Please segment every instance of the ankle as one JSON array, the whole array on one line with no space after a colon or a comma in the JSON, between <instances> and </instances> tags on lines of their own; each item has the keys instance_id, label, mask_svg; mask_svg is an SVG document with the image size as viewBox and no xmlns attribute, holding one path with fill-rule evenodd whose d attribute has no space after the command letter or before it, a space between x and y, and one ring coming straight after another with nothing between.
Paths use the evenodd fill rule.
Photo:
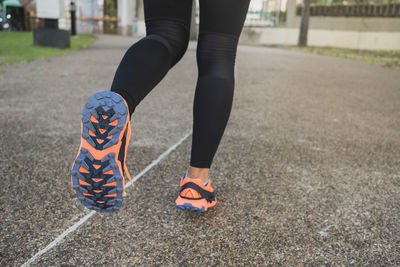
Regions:
<instances>
[{"instance_id":1,"label":"ankle","mask_svg":"<svg viewBox=\"0 0 400 267\"><path fill-rule=\"evenodd\" d=\"M198 168L191 166L189 166L187 174L190 178L196 178L200 179L203 183L206 183L209 179L209 168Z\"/></svg>"}]
</instances>

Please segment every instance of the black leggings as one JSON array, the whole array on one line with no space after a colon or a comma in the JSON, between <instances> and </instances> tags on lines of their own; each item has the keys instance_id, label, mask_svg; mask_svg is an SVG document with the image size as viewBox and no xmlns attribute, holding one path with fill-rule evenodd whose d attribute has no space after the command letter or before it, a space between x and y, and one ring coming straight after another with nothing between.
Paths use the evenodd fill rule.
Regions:
<instances>
[{"instance_id":1,"label":"black leggings","mask_svg":"<svg viewBox=\"0 0 400 267\"><path fill-rule=\"evenodd\" d=\"M191 160L190 166L209 169L228 121L232 105L234 86L234 66L238 41L246 16L250 0L200 0L200 25L197 52L198 78L195 95L193 113L194 119ZM186 51L188 45L192 6L192 0L144 0L145 19L147 36L130 47L124 56L118 68L114 78L111 90L122 95L127 102L131 113L141 101L163 78L166 74L182 57Z\"/></svg>"}]
</instances>

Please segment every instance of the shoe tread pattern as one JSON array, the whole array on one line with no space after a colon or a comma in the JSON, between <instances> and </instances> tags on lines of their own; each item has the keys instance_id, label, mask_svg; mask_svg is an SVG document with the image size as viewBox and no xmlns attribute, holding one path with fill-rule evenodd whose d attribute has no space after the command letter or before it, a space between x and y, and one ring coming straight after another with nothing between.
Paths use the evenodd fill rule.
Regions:
<instances>
[{"instance_id":1,"label":"shoe tread pattern","mask_svg":"<svg viewBox=\"0 0 400 267\"><path fill-rule=\"evenodd\" d=\"M116 160L115 153L110 153L101 158L96 158L85 148L81 148L72 168L72 184L77 196L85 207L100 212L112 212L120 209L123 201L123 179L118 167ZM128 112L122 97L109 91L95 93L85 105L82 114L82 138L86 140L94 149L101 151L117 144L127 119ZM117 124L113 123L117 119ZM97 141L102 139L102 142Z\"/></svg>"}]
</instances>

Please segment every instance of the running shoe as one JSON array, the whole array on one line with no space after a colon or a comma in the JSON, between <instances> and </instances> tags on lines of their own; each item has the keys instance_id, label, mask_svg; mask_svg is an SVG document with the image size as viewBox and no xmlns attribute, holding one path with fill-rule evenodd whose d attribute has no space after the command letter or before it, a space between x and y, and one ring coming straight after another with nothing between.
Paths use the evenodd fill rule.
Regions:
<instances>
[{"instance_id":1,"label":"running shoe","mask_svg":"<svg viewBox=\"0 0 400 267\"><path fill-rule=\"evenodd\" d=\"M121 209L125 187L125 176L133 183L125 164L126 154L131 134L130 123L130 117L128 107L124 100L120 95L110 91L105 91L94 94L88 101L83 108L81 125L81 142L78 154L73 164L71 175L71 180L74 191L78 198L85 207L100 212L111 212Z\"/></svg>"},{"instance_id":2,"label":"running shoe","mask_svg":"<svg viewBox=\"0 0 400 267\"><path fill-rule=\"evenodd\" d=\"M201 212L205 212L209 208L215 206L217 201L215 197L214 191L211 185L211 181L209 180L207 185L205 186L201 180L196 178L192 178L188 177L185 173L181 180L180 185L180 192L178 197L175 202L176 204L176 208L181 210L185 210Z\"/></svg>"}]
</instances>

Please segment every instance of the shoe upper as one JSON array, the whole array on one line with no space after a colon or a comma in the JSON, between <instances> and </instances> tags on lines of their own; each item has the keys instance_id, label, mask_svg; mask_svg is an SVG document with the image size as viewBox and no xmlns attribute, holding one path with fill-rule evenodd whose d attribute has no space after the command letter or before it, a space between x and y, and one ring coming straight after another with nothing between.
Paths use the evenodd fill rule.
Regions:
<instances>
[{"instance_id":1,"label":"shoe upper","mask_svg":"<svg viewBox=\"0 0 400 267\"><path fill-rule=\"evenodd\" d=\"M201 180L196 178L191 178L186 176L181 180L180 185L180 189L179 196L185 199L191 200L195 200L206 199L208 203L209 201L210 203L214 201L215 201L215 194L213 189L211 185L211 181L208 182L207 186L205 186Z\"/></svg>"}]
</instances>

